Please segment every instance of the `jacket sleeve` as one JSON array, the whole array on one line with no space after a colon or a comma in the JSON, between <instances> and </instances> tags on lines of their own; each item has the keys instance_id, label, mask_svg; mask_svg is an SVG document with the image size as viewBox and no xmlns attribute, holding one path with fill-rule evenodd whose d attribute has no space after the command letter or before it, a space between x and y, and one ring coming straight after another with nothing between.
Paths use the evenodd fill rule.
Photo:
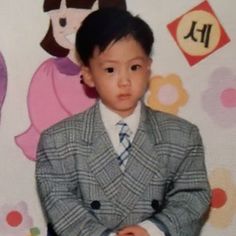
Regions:
<instances>
[{"instance_id":1,"label":"jacket sleeve","mask_svg":"<svg viewBox=\"0 0 236 236\"><path fill-rule=\"evenodd\" d=\"M36 179L39 196L49 222L52 225L58 236L92 236L90 235L104 236L109 235L110 231L103 225L99 223L97 219L93 214L83 207L82 197L78 188L78 181L74 166L72 155L68 156L66 148L64 146L56 147L55 136L56 135L42 134L40 140L37 153L36 170ZM68 162L72 162L69 165Z\"/></svg>"},{"instance_id":2,"label":"jacket sleeve","mask_svg":"<svg viewBox=\"0 0 236 236\"><path fill-rule=\"evenodd\" d=\"M185 155L179 165L173 164L176 160L170 160L172 167L168 166L173 175L167 187L164 206L160 212L155 214L150 220L154 223L164 232L166 236L198 236L202 226L204 215L209 207L210 197L210 190L205 165L203 145L200 135L196 126L193 127L188 138L188 144L185 153Z\"/></svg>"}]
</instances>

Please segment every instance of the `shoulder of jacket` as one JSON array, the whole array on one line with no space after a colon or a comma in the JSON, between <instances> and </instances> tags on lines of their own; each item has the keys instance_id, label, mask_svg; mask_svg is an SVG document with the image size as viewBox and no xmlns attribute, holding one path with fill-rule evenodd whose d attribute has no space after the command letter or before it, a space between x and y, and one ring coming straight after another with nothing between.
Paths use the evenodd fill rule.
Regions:
<instances>
[{"instance_id":1,"label":"shoulder of jacket","mask_svg":"<svg viewBox=\"0 0 236 236\"><path fill-rule=\"evenodd\" d=\"M43 134L52 135L56 133L58 134L60 133L64 133L70 131L74 131L80 129L83 125L84 117L84 113L80 113L73 115L62 120L54 124L48 128L43 131Z\"/></svg>"},{"instance_id":2,"label":"shoulder of jacket","mask_svg":"<svg viewBox=\"0 0 236 236\"><path fill-rule=\"evenodd\" d=\"M196 125L191 122L190 121L186 119L173 114L167 113L165 112L152 110L151 108L147 108L150 115L151 119L153 119L157 122L159 126L164 126L172 124L171 125L171 126L175 125L178 127L182 127L191 128Z\"/></svg>"}]
</instances>

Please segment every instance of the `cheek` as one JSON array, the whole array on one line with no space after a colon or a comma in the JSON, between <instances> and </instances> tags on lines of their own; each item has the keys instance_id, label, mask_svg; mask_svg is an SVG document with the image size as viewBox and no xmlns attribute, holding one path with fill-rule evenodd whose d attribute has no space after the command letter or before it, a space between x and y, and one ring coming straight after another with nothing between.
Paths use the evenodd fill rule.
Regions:
<instances>
[{"instance_id":1,"label":"cheek","mask_svg":"<svg viewBox=\"0 0 236 236\"><path fill-rule=\"evenodd\" d=\"M142 91L147 89L149 85L149 78L144 76L141 78L140 77L139 83L138 81L137 86L141 89L139 90L143 90Z\"/></svg>"},{"instance_id":2,"label":"cheek","mask_svg":"<svg viewBox=\"0 0 236 236\"><path fill-rule=\"evenodd\" d=\"M72 17L69 17L68 22L68 27L75 32L78 30L81 25L82 22L84 18L80 16L76 16Z\"/></svg>"},{"instance_id":3,"label":"cheek","mask_svg":"<svg viewBox=\"0 0 236 236\"><path fill-rule=\"evenodd\" d=\"M144 78L144 82L146 89L149 87L150 80L151 76L150 78L151 74L149 70L145 75Z\"/></svg>"},{"instance_id":4,"label":"cheek","mask_svg":"<svg viewBox=\"0 0 236 236\"><path fill-rule=\"evenodd\" d=\"M88 16L90 12L83 12L81 13L76 15L75 17L76 19L79 23L80 25L82 21Z\"/></svg>"},{"instance_id":5,"label":"cheek","mask_svg":"<svg viewBox=\"0 0 236 236\"><path fill-rule=\"evenodd\" d=\"M57 31L53 31L53 35L57 43L62 47L70 50L74 48L74 45L71 43L70 43L68 39L67 40L63 32L61 33Z\"/></svg>"},{"instance_id":6,"label":"cheek","mask_svg":"<svg viewBox=\"0 0 236 236\"><path fill-rule=\"evenodd\" d=\"M77 28L77 30L80 26L83 20L88 16L91 11L89 10L84 10L78 9L80 10L72 9L71 10L68 15L69 19L70 17L70 22L72 22L73 26Z\"/></svg>"},{"instance_id":7,"label":"cheek","mask_svg":"<svg viewBox=\"0 0 236 236\"><path fill-rule=\"evenodd\" d=\"M104 94L102 95L106 96L109 95L107 96L114 95L116 93L117 89L116 83L112 83L112 81L106 82L108 81L104 82L106 81L96 84L97 91L101 94Z\"/></svg>"},{"instance_id":8,"label":"cheek","mask_svg":"<svg viewBox=\"0 0 236 236\"><path fill-rule=\"evenodd\" d=\"M52 18L51 21L52 25L53 33L56 37L57 33L58 35L61 30L59 26L59 22L58 24L59 19L57 18Z\"/></svg>"},{"instance_id":9,"label":"cheek","mask_svg":"<svg viewBox=\"0 0 236 236\"><path fill-rule=\"evenodd\" d=\"M148 89L149 85L149 82L145 80L143 81L139 84L139 91L138 92L141 97L145 94Z\"/></svg>"},{"instance_id":10,"label":"cheek","mask_svg":"<svg viewBox=\"0 0 236 236\"><path fill-rule=\"evenodd\" d=\"M60 44L60 42L63 38L64 37L63 34L64 30L59 24L59 18L57 17L53 17L55 18L51 18L52 22L53 35L55 39L57 42L58 43Z\"/></svg>"}]
</instances>

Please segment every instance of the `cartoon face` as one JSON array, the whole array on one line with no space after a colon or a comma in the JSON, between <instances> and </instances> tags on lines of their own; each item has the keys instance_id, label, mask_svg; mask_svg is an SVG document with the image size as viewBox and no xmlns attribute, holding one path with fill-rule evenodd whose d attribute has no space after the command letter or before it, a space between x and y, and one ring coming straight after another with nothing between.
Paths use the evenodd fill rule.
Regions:
<instances>
[{"instance_id":1,"label":"cartoon face","mask_svg":"<svg viewBox=\"0 0 236 236\"><path fill-rule=\"evenodd\" d=\"M83 9L67 8L66 5L65 0L62 0L61 4L60 9L50 11L49 14L50 18L52 22L53 30L53 35L57 43L62 47L70 50L74 49L75 39L76 33L81 23L86 16L93 11L99 8L97 6L97 0L95 3L92 9Z\"/></svg>"}]
</instances>

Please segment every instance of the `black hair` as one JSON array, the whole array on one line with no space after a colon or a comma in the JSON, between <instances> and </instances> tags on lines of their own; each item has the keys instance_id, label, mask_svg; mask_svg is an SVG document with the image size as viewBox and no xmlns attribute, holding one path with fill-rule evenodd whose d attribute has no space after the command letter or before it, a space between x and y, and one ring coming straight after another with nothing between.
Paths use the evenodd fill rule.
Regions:
<instances>
[{"instance_id":1,"label":"black hair","mask_svg":"<svg viewBox=\"0 0 236 236\"><path fill-rule=\"evenodd\" d=\"M133 16L130 12L123 10L115 8L104 8L93 12L86 17L82 23L77 33L76 38L76 46L77 52L84 65L89 66L89 61L92 57L95 49L97 46L102 53L110 43L115 42L127 36L132 36L141 46L146 54L146 55L150 56L154 39L153 33L151 29L147 23L143 20L137 16Z\"/></svg>"}]
</instances>

